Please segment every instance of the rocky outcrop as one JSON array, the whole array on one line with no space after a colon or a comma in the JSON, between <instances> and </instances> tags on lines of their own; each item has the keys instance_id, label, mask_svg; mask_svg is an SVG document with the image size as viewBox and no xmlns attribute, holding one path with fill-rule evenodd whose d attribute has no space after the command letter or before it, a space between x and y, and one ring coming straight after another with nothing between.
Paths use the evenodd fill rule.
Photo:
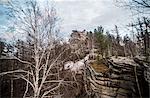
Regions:
<instances>
[{"instance_id":1,"label":"rocky outcrop","mask_svg":"<svg viewBox=\"0 0 150 98\"><path fill-rule=\"evenodd\" d=\"M144 73L144 77L145 79L149 84L150 86L150 62L149 62L145 60L146 58L141 56L141 57L138 56L134 58L134 61L142 66L143 66L144 70L143 69Z\"/></svg>"},{"instance_id":2,"label":"rocky outcrop","mask_svg":"<svg viewBox=\"0 0 150 98\"><path fill-rule=\"evenodd\" d=\"M143 62L136 58L134 59L126 57L122 57L114 58L116 57L107 58L103 60L103 66L107 67L107 70L105 71L98 71L94 68L102 67L102 64L97 65L97 67L95 67L91 66L91 61L94 62L92 61L94 60L90 60L90 54L83 59L74 63L75 62L67 63L66 63L65 67L66 69L70 69L70 71L75 72L77 80L82 82L78 84L84 85L82 88L83 92L84 90L84 96L81 92L80 94L82 94L77 97L82 98L106 98L137 98L137 97L141 98L145 97L147 98L149 95L149 87L148 83L145 79L145 68Z\"/></svg>"},{"instance_id":3,"label":"rocky outcrop","mask_svg":"<svg viewBox=\"0 0 150 98\"><path fill-rule=\"evenodd\" d=\"M94 96L97 98L125 98L146 97L149 95L145 95L145 92L143 86L141 82L145 83L143 76L144 73L143 68L140 64L137 63L132 59L126 57L122 57L114 58L116 57L112 57L108 59L105 59L105 64L109 69L110 70L105 73L96 73L94 69L88 64L87 63L86 70L86 80L89 86L88 91L89 91L91 95L89 96ZM142 78L142 82L140 79Z\"/></svg>"}]
</instances>

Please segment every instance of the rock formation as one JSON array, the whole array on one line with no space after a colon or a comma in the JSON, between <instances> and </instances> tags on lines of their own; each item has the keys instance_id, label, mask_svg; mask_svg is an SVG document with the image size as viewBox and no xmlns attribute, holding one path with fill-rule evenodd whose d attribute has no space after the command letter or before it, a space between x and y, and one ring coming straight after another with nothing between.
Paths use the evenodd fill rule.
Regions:
<instances>
[{"instance_id":1,"label":"rock formation","mask_svg":"<svg viewBox=\"0 0 150 98\"><path fill-rule=\"evenodd\" d=\"M142 66L137 63L132 59L126 57L122 57L114 58L116 57L112 57L108 59L105 59L105 64L109 69L110 70L105 73L98 73L88 64L87 63L86 70L86 80L89 84L89 88L88 89L91 95L89 96L94 96L97 98L133 98L138 97L142 98L143 97L148 96L148 92L149 91L143 91L145 90L143 89L148 90L148 88L145 89L142 84L141 82L145 83L145 80L140 80L141 76L142 78L143 76ZM145 95L146 93L147 95Z\"/></svg>"}]
</instances>

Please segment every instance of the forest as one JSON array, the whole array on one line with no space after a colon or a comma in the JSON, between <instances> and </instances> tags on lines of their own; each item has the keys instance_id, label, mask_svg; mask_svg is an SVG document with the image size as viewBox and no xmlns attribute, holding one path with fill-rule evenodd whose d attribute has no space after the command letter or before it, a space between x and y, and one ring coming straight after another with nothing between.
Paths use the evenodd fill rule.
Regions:
<instances>
[{"instance_id":1,"label":"forest","mask_svg":"<svg viewBox=\"0 0 150 98\"><path fill-rule=\"evenodd\" d=\"M107 30L101 23L90 30L82 29L72 29L69 33L68 40L64 39L59 24L61 16L57 12L57 10L50 1L46 0L43 7L39 0L10 0L3 6L7 9L5 12L9 18L10 24L7 31L14 31L15 33L12 39L0 37L0 98L149 98L150 96L150 16L150 0L114 0L116 7L128 10L134 13L134 21L127 23L125 28L127 28L129 33L125 32L122 33L119 25L114 25L112 30ZM100 0L96 0L95 2L101 1Z\"/></svg>"}]
</instances>

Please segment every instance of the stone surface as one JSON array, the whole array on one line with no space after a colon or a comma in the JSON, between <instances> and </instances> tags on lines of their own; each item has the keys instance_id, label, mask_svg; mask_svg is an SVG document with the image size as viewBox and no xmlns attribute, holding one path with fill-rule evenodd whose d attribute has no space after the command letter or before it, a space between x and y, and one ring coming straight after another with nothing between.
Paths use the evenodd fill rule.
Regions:
<instances>
[{"instance_id":1,"label":"stone surface","mask_svg":"<svg viewBox=\"0 0 150 98\"><path fill-rule=\"evenodd\" d=\"M115 58L116 57L112 57L108 59L106 59L106 63L109 68L110 69L105 72L107 73L103 72L103 73L99 71L102 75L95 75L98 73L95 73L93 66L89 67L91 65L87 65L88 71L88 81L92 82L91 83L91 88L93 88L93 92L97 93L98 91L100 98L122 98L137 97L139 96L139 92L137 86L137 81L139 80L136 80L139 74L140 76L141 74L141 70L140 65L136 63L133 59L125 57L121 57ZM136 67L136 71L135 69Z\"/></svg>"}]
</instances>

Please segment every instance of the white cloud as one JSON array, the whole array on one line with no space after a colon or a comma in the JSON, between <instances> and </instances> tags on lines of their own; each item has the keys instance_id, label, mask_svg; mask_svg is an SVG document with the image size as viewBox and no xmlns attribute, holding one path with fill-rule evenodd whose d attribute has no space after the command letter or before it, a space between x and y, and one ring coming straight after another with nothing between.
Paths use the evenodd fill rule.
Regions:
<instances>
[{"instance_id":1,"label":"white cloud","mask_svg":"<svg viewBox=\"0 0 150 98\"><path fill-rule=\"evenodd\" d=\"M83 1L81 0L52 0L58 2L69 1L69 2L74 1ZM82 0L84 1L86 0Z\"/></svg>"},{"instance_id":2,"label":"white cloud","mask_svg":"<svg viewBox=\"0 0 150 98\"><path fill-rule=\"evenodd\" d=\"M109 30L113 29L115 24L122 27L130 22L130 12L121 8L116 7L113 1L114 0L52 0L55 1L55 5L57 10L58 16L62 19L61 28L62 32L64 32L63 36L65 36L69 35L72 31L74 29L81 30L85 29L88 30L92 30L98 26L101 25L105 28ZM1 25L6 19L0 19ZM0 2L5 2L9 0L7 0L0 0ZM45 0L40 0L38 1L42 2ZM0 9L2 10L1 7ZM3 21L1 20L5 20ZM123 31L122 32L123 34Z\"/></svg>"},{"instance_id":3,"label":"white cloud","mask_svg":"<svg viewBox=\"0 0 150 98\"><path fill-rule=\"evenodd\" d=\"M3 4L8 3L9 0L0 0L0 4Z\"/></svg>"},{"instance_id":4,"label":"white cloud","mask_svg":"<svg viewBox=\"0 0 150 98\"><path fill-rule=\"evenodd\" d=\"M92 30L96 27L100 25L104 26L106 29L110 30L114 28L114 25L120 25L122 26L128 24L130 21L129 16L130 18L130 12L122 8L116 7L113 1L114 0L55 0L58 1L62 1L60 2L56 2L56 5L59 16L61 17L63 21L62 24L62 31L69 33L71 33L71 30L74 29L84 30L82 29L91 30Z\"/></svg>"}]
</instances>

